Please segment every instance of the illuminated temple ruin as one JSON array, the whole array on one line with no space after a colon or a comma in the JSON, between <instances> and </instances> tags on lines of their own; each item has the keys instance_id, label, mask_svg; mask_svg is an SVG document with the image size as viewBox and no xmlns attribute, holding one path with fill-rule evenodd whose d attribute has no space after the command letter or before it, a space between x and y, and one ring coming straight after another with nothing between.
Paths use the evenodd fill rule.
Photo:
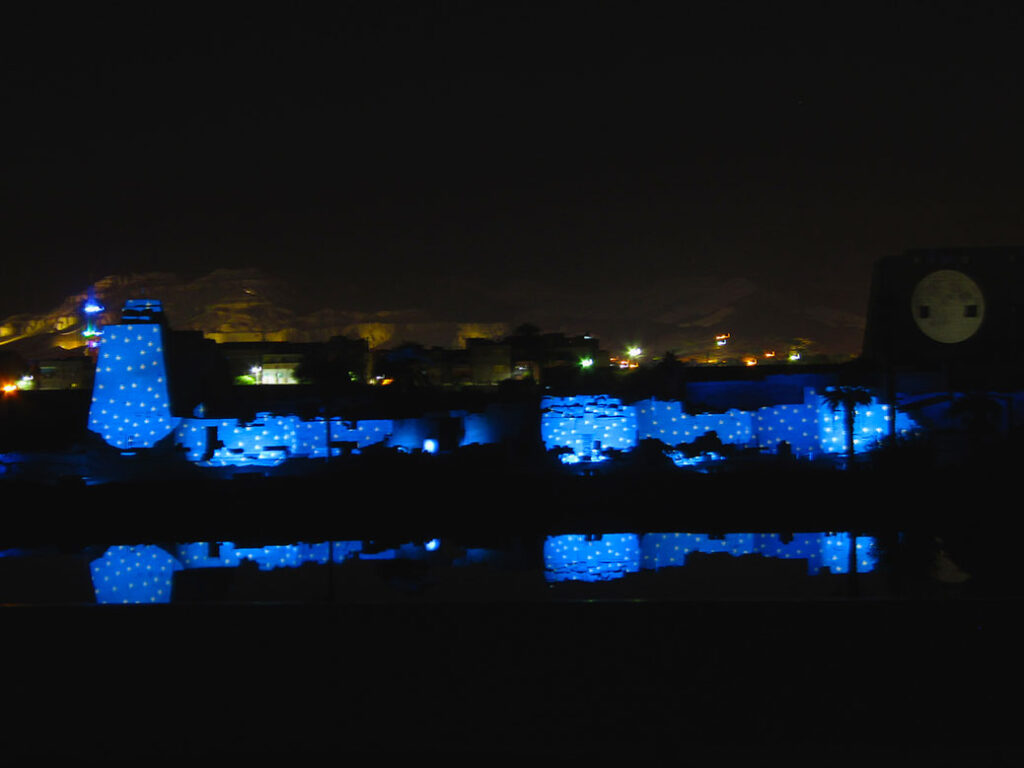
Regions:
<instances>
[{"instance_id":1,"label":"illuminated temple ruin","mask_svg":"<svg viewBox=\"0 0 1024 768\"><path fill-rule=\"evenodd\" d=\"M189 461L205 467L277 466L291 459L315 459L357 453L373 445L411 452L433 453L441 449L501 443L506 433L507 415L498 407L489 407L478 413L455 409L444 414L409 418L354 419L344 412L305 419L294 413L259 412L254 418L204 418L200 406L189 416L175 414L171 401L168 365L165 358L166 329L160 321L160 302L138 301L128 303L122 323L106 326L100 349L88 425L111 446L125 452L151 448L170 435ZM732 408L719 412L688 413L686 403L649 398L630 403L605 395L545 396L539 402L540 437L546 450L558 450L564 463L601 462L617 452L631 452L641 440L654 439L672 448L711 434L723 445L777 452L781 447L800 459L840 453L846 448L845 419L815 387L806 386L799 402L782 402L746 410ZM874 399L856 408L854 450L865 452L886 436L907 436L917 427L911 418ZM444 438L442 431L452 434L453 423L457 440ZM686 463L681 455L670 454L681 466Z\"/></svg>"}]
</instances>

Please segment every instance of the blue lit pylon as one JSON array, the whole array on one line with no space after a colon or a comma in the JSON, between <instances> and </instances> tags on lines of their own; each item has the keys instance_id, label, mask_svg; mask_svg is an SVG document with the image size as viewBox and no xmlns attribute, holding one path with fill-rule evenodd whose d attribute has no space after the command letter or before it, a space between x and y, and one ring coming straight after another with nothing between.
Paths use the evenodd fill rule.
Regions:
<instances>
[{"instance_id":1,"label":"blue lit pylon","mask_svg":"<svg viewBox=\"0 0 1024 768\"><path fill-rule=\"evenodd\" d=\"M122 449L149 448L172 432L180 420L172 417L163 349L163 329L161 324L138 324L109 325L98 358L88 427L102 436L108 444Z\"/></svg>"}]
</instances>

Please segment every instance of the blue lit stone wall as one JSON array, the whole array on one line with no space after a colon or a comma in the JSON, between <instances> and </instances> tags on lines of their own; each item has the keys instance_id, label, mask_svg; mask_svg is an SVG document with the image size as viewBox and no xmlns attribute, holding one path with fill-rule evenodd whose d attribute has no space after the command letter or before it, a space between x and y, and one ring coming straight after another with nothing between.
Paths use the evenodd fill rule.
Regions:
<instances>
[{"instance_id":1,"label":"blue lit stone wall","mask_svg":"<svg viewBox=\"0 0 1024 768\"><path fill-rule=\"evenodd\" d=\"M856 453L863 453L875 447L877 443L889 434L890 407L873 398L870 404L856 407L854 429L854 449ZM846 432L844 411L842 407L833 411L822 397L818 407L818 418L820 426L820 441L823 451L830 453L843 453L846 449ZM918 427L908 414L896 412L895 432L899 437L906 437Z\"/></svg>"},{"instance_id":2,"label":"blue lit stone wall","mask_svg":"<svg viewBox=\"0 0 1024 768\"><path fill-rule=\"evenodd\" d=\"M803 393L809 387L819 391L837 383L837 376L833 374L801 374L787 373L765 375L762 379L749 381L728 381L688 382L685 389L687 401L711 410L722 411L732 408L749 411L782 403L798 403L804 400Z\"/></svg>"},{"instance_id":3,"label":"blue lit stone wall","mask_svg":"<svg viewBox=\"0 0 1024 768\"><path fill-rule=\"evenodd\" d=\"M754 420L758 445L776 451L781 441L789 442L794 455L801 457L812 457L822 452L819 434L819 416L820 410L816 404L790 404L758 409Z\"/></svg>"},{"instance_id":4,"label":"blue lit stone wall","mask_svg":"<svg viewBox=\"0 0 1024 768\"><path fill-rule=\"evenodd\" d=\"M576 457L595 457L604 449L632 450L637 444L637 416L635 407L622 404L621 400L602 395L592 396L544 397L541 403L541 429L542 439L547 450L562 447L570 447Z\"/></svg>"},{"instance_id":5,"label":"blue lit stone wall","mask_svg":"<svg viewBox=\"0 0 1024 768\"><path fill-rule=\"evenodd\" d=\"M655 438L670 446L690 442L710 431L715 431L723 443L742 446L755 445L775 452L782 441L788 442L794 454L801 457L812 457L825 453L840 453L845 450L845 429L842 410L833 413L823 397L807 389L804 403L778 405L760 408L755 413L733 410L725 413L686 415L681 402L650 399L635 403L639 439ZM874 400L870 405L857 408L855 446L857 453L869 450L888 433L889 407ZM907 414L897 413L896 433L904 437L917 429L917 425Z\"/></svg>"},{"instance_id":6,"label":"blue lit stone wall","mask_svg":"<svg viewBox=\"0 0 1024 768\"><path fill-rule=\"evenodd\" d=\"M199 419L184 419L176 434L176 443L184 447L188 460L208 466L277 466L288 458L302 455L299 449L299 436L296 429L299 420L292 416L274 416L260 412L252 422L244 423L233 420ZM208 431L211 427L216 428L216 439L224 445L213 450L210 458L203 462L203 457L211 447L207 445Z\"/></svg>"},{"instance_id":7,"label":"blue lit stone wall","mask_svg":"<svg viewBox=\"0 0 1024 768\"><path fill-rule=\"evenodd\" d=\"M713 430L724 444L749 445L754 439L752 414L733 409L721 414L705 414L689 415L683 412L682 402L650 399L636 403L638 439L656 438L668 445L676 445L690 442Z\"/></svg>"},{"instance_id":8,"label":"blue lit stone wall","mask_svg":"<svg viewBox=\"0 0 1024 768\"><path fill-rule=\"evenodd\" d=\"M424 441L431 439L436 439L437 436L431 428L431 419L425 418L407 418L394 420L394 430L388 442L389 446L396 447L404 451L418 451L423 449Z\"/></svg>"},{"instance_id":9,"label":"blue lit stone wall","mask_svg":"<svg viewBox=\"0 0 1024 768\"><path fill-rule=\"evenodd\" d=\"M340 417L304 421L293 415L258 414L255 421L246 424L234 420L180 419L171 416L163 348L163 328L157 324L134 323L108 326L98 365L88 425L110 444L123 450L151 447L173 431L188 460L208 466L277 466L291 458L325 458L330 443L352 442L356 451L377 443L412 451L436 451L442 422L449 442L456 437L460 446L491 443L524 435L536 441L536 432L522 429L523 413L491 409L483 413L453 411L445 416L351 422ZM765 448L774 452L784 440L798 457L845 451L845 428L842 411L833 412L811 386L801 392L805 402L762 407L754 411L733 409L720 413L686 414L680 402L648 399L631 406L605 394L542 398L539 435L546 449L569 448L572 452L562 460L597 461L607 458L608 449L631 451L640 439L655 438L670 446L691 442L713 430L724 444ZM868 450L889 433L889 408L875 401L857 410L855 448L859 453ZM745 387L757 385L764 397L781 388L788 397L814 377L788 376L765 382L739 382ZM734 383L702 383L697 394L735 394ZM901 412L897 416L895 432L903 437L917 428L909 416ZM219 448L211 440L224 443Z\"/></svg>"},{"instance_id":10,"label":"blue lit stone wall","mask_svg":"<svg viewBox=\"0 0 1024 768\"><path fill-rule=\"evenodd\" d=\"M497 442L495 435L496 429L494 414L487 412L483 413L467 413L463 415L464 433L459 446L491 444Z\"/></svg>"},{"instance_id":11,"label":"blue lit stone wall","mask_svg":"<svg viewBox=\"0 0 1024 768\"><path fill-rule=\"evenodd\" d=\"M184 448L187 460L206 466L276 466L290 458L326 458L328 424L322 419L303 421L296 416L278 416L260 412L252 422L220 419L182 419L176 434L176 443ZM355 422L332 418L329 425L331 442L355 442L357 449L389 440L392 428L391 420L367 420ZM209 459L202 459L209 451L209 428L216 429L216 440L225 443L222 447L214 449ZM333 454L338 456L342 449L334 447Z\"/></svg>"},{"instance_id":12,"label":"blue lit stone wall","mask_svg":"<svg viewBox=\"0 0 1024 768\"><path fill-rule=\"evenodd\" d=\"M322 418L317 418L309 421L297 420L294 426L297 448L297 455L310 458L327 458L328 430L330 430L332 440L334 431L333 424Z\"/></svg>"},{"instance_id":13,"label":"blue lit stone wall","mask_svg":"<svg viewBox=\"0 0 1024 768\"><path fill-rule=\"evenodd\" d=\"M389 419L371 419L354 421L331 417L331 442L355 442L357 450L373 445L390 441L394 428L394 422ZM341 449L334 449L335 454L339 453Z\"/></svg>"},{"instance_id":14,"label":"blue lit stone wall","mask_svg":"<svg viewBox=\"0 0 1024 768\"><path fill-rule=\"evenodd\" d=\"M98 359L89 419L89 430L99 433L108 444L122 449L149 448L175 430L179 420L171 415L164 351L163 330L159 324L121 324L107 326Z\"/></svg>"}]
</instances>

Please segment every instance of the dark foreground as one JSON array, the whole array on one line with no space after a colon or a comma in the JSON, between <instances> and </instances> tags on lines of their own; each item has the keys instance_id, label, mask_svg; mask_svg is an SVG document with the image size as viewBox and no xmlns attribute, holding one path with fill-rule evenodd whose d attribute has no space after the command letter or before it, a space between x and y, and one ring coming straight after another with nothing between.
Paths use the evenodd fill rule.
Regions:
<instances>
[{"instance_id":1,"label":"dark foreground","mask_svg":"<svg viewBox=\"0 0 1024 768\"><path fill-rule=\"evenodd\" d=\"M774 757L791 763L845 765L922 759L936 765L1017 762L1024 754L1018 734L1021 671L1016 601L952 600L910 602L596 602L473 604L9 608L0 613L5 650L6 756L142 761L216 756L344 760L347 756L396 752L416 756L460 752L485 759L505 754L530 757L665 758L741 765Z\"/></svg>"},{"instance_id":2,"label":"dark foreground","mask_svg":"<svg viewBox=\"0 0 1024 768\"><path fill-rule=\"evenodd\" d=\"M170 541L248 540L257 543L386 537L454 537L478 547L507 537L614 531L912 531L920 542L943 540L956 561L974 576L967 590L923 593L911 587L923 572L911 557L895 599L700 600L450 601L237 605L6 607L0 613L5 663L4 756L140 762L218 757L344 760L347 756L403 753L411 758L458 752L483 760L506 754L534 758L668 758L676 762L752 765L764 761L837 765L907 763L937 765L1023 764L1017 698L1024 679L1018 625L1024 585L1018 562L1020 524L1012 507L1018 470L1000 466L944 472L752 473L686 478L657 472L601 478L499 471L485 467L361 467L320 478L61 487L4 486L5 546L59 545L71 553L86 545Z\"/></svg>"}]
</instances>

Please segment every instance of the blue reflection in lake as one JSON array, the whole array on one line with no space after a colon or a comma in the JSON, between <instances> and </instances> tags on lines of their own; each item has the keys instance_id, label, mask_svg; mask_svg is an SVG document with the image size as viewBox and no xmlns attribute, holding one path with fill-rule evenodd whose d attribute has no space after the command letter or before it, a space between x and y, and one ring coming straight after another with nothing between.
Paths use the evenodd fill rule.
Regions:
<instances>
[{"instance_id":1,"label":"blue reflection in lake","mask_svg":"<svg viewBox=\"0 0 1024 768\"><path fill-rule=\"evenodd\" d=\"M545 577L548 582L571 581L604 581L621 578L628 573L635 573L640 570L641 558L640 537L634 533L624 534L580 535L574 534L548 537L544 544Z\"/></svg>"},{"instance_id":2,"label":"blue reflection in lake","mask_svg":"<svg viewBox=\"0 0 1024 768\"><path fill-rule=\"evenodd\" d=\"M182 570L182 564L165 550L155 545L117 546L108 548L101 557L89 563L97 602L102 604L117 603L127 604L166 603L171 600L173 572Z\"/></svg>"},{"instance_id":3,"label":"blue reflection in lake","mask_svg":"<svg viewBox=\"0 0 1024 768\"><path fill-rule=\"evenodd\" d=\"M846 532L822 532L818 533L795 533L790 537L775 533L736 533L715 537L706 533L668 533L577 535L573 534L548 537L544 546L545 579L549 582L572 581L607 581L646 569L657 570L662 568L685 566L688 556L697 553L725 553L733 556L754 555L770 558L806 560L808 574L817 574L824 568L833 573L848 573L852 537ZM856 537L857 573L866 573L873 570L877 561L872 537Z\"/></svg>"},{"instance_id":4,"label":"blue reflection in lake","mask_svg":"<svg viewBox=\"0 0 1024 768\"><path fill-rule=\"evenodd\" d=\"M244 564L253 564L260 571L294 568L309 564L315 565L338 564L351 560L418 560L439 549L441 542L436 538L420 543L412 542L386 548L370 548L364 541L333 541L312 543L300 542L282 545L240 546L232 542L196 542L177 544L165 548L153 545L124 546L118 545L107 548L101 557L91 561L90 567L97 604L118 604L165 603L171 601L173 573L182 570L238 568Z\"/></svg>"},{"instance_id":5,"label":"blue reflection in lake","mask_svg":"<svg viewBox=\"0 0 1024 768\"><path fill-rule=\"evenodd\" d=\"M88 565L97 604L171 603L176 572L209 571L246 568L260 572L352 563L374 568L373 561L416 562L440 565L447 574L471 566L500 567L503 555L497 549L453 547L443 553L441 539L430 540L383 546L367 541L340 541L246 546L231 542L192 542L165 546L145 545L109 547ZM805 561L807 575L848 573L852 539L847 532L828 532L785 534L757 533L733 533L716 536L706 533L644 533L574 534L545 537L543 544L543 583L607 581L619 580L630 574L682 568L695 554ZM856 538L857 573L869 573L877 563L873 538L862 536Z\"/></svg>"}]
</instances>

